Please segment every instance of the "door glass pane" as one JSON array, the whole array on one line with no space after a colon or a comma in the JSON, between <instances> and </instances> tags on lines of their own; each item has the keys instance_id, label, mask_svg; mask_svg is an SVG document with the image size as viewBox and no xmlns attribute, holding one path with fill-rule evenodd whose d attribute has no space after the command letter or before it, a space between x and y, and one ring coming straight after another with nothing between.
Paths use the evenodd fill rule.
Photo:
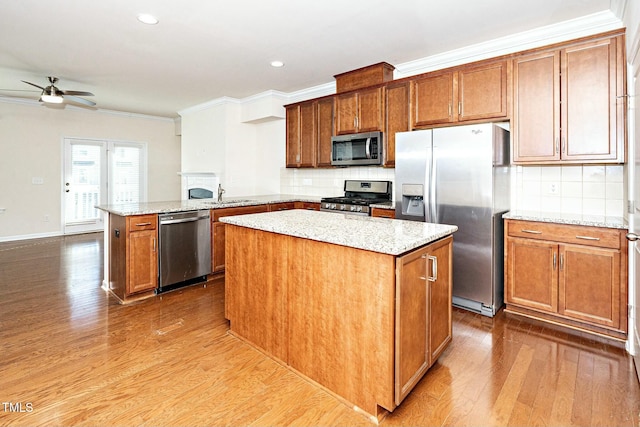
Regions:
<instances>
[{"instance_id":1,"label":"door glass pane","mask_svg":"<svg viewBox=\"0 0 640 427\"><path fill-rule=\"evenodd\" d=\"M102 147L98 145L71 144L70 176L65 185L66 196L65 215L66 224L81 222L92 221L99 219L99 211L93 207L100 204L100 190L102 166L101 162L102 158Z\"/></svg>"},{"instance_id":2,"label":"door glass pane","mask_svg":"<svg viewBox=\"0 0 640 427\"><path fill-rule=\"evenodd\" d=\"M111 178L110 187L110 193L109 204L130 203L137 203L141 201L141 193L142 151L140 147L128 145L124 146L120 145L114 145L112 153L110 174Z\"/></svg>"}]
</instances>

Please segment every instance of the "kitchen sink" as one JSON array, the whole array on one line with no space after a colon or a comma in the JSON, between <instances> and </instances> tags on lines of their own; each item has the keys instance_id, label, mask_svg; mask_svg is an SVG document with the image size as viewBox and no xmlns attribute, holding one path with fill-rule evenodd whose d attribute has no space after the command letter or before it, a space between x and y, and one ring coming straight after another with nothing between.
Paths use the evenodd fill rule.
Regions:
<instances>
[{"instance_id":1,"label":"kitchen sink","mask_svg":"<svg viewBox=\"0 0 640 427\"><path fill-rule=\"evenodd\" d=\"M249 199L226 199L228 200L216 201L208 201L203 203L203 204L213 206L218 206L230 204L247 203L251 202L255 202L255 200Z\"/></svg>"}]
</instances>

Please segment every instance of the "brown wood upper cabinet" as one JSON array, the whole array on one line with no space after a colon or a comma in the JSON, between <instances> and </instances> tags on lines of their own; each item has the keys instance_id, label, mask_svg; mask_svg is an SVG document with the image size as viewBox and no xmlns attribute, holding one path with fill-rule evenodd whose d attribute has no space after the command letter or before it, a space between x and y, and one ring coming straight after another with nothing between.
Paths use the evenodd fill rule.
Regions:
<instances>
[{"instance_id":1,"label":"brown wood upper cabinet","mask_svg":"<svg viewBox=\"0 0 640 427\"><path fill-rule=\"evenodd\" d=\"M363 132L382 131L384 126L384 87L375 87L368 89L362 89L357 91L341 94L335 96L335 130L337 135Z\"/></svg>"},{"instance_id":2,"label":"brown wood upper cabinet","mask_svg":"<svg viewBox=\"0 0 640 427\"><path fill-rule=\"evenodd\" d=\"M387 85L385 92L386 114L386 120L384 134L384 151L383 166L391 167L395 167L395 136L396 132L402 132L410 130L410 85L407 81L400 83L392 83Z\"/></svg>"},{"instance_id":3,"label":"brown wood upper cabinet","mask_svg":"<svg viewBox=\"0 0 640 427\"><path fill-rule=\"evenodd\" d=\"M429 127L435 125L493 118L506 118L508 114L507 103L507 74L508 61L501 61L464 67L443 72L434 72L412 80L411 91L413 113L412 118L412 128Z\"/></svg>"},{"instance_id":4,"label":"brown wood upper cabinet","mask_svg":"<svg viewBox=\"0 0 640 427\"><path fill-rule=\"evenodd\" d=\"M317 106L317 102L310 101L286 107L286 167L313 167L316 163L317 139L317 122L316 118Z\"/></svg>"},{"instance_id":5,"label":"brown wood upper cabinet","mask_svg":"<svg viewBox=\"0 0 640 427\"><path fill-rule=\"evenodd\" d=\"M328 97L287 106L286 111L286 167L302 167L331 166L331 138L333 134L333 114L334 102L332 97Z\"/></svg>"},{"instance_id":6,"label":"brown wood upper cabinet","mask_svg":"<svg viewBox=\"0 0 640 427\"><path fill-rule=\"evenodd\" d=\"M513 60L513 162L518 164L581 163L624 163L624 96L625 91L624 64L624 35L574 44L561 49L539 52L518 57Z\"/></svg>"}]
</instances>

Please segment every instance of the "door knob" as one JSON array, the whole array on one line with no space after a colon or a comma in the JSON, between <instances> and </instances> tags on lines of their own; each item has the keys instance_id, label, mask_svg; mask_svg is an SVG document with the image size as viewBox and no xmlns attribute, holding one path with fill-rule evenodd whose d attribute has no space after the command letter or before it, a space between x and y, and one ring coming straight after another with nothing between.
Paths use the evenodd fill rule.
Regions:
<instances>
[{"instance_id":1,"label":"door knob","mask_svg":"<svg viewBox=\"0 0 640 427\"><path fill-rule=\"evenodd\" d=\"M635 233L630 232L626 234L626 236L627 240L632 241L637 241L640 237L640 235L639 235Z\"/></svg>"}]
</instances>

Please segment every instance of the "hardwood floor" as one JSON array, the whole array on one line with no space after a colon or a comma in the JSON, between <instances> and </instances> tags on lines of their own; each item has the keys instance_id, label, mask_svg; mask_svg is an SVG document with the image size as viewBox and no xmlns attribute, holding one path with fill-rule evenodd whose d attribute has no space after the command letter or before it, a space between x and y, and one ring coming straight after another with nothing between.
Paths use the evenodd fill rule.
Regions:
<instances>
[{"instance_id":1,"label":"hardwood floor","mask_svg":"<svg viewBox=\"0 0 640 427\"><path fill-rule=\"evenodd\" d=\"M0 425L15 426L57 425L124 426L313 425L370 426L372 422L326 393L227 333L227 324L223 316L223 282L219 279L123 307L101 289L103 252L101 233L0 244ZM381 425L554 425L584 425L639 426L640 390L631 359L622 348L604 340L503 313L491 319L454 308L453 342L411 394Z\"/></svg>"}]
</instances>

